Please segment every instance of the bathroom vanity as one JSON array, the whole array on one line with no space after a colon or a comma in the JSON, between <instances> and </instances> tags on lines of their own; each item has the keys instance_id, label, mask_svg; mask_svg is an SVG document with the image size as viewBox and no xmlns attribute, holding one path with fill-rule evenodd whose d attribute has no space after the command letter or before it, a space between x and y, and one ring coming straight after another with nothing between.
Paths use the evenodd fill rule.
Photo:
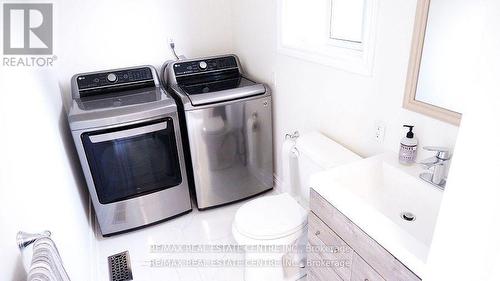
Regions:
<instances>
[{"instance_id":1,"label":"bathroom vanity","mask_svg":"<svg viewBox=\"0 0 500 281\"><path fill-rule=\"evenodd\" d=\"M310 209L308 220L308 280L319 281L381 281L385 280L408 281L423 280L426 261L443 192L418 179L417 173L419 168L398 165L395 154L376 156L314 175L311 180Z\"/></svg>"},{"instance_id":2,"label":"bathroom vanity","mask_svg":"<svg viewBox=\"0 0 500 281\"><path fill-rule=\"evenodd\" d=\"M334 262L329 266L308 266L308 280L317 281L373 281L396 280L412 281L422 280L396 258L345 216L337 209L313 190L311 190L311 210L308 217L308 244L314 247L330 246L333 252L309 253L308 258L309 262L326 259Z\"/></svg>"}]
</instances>

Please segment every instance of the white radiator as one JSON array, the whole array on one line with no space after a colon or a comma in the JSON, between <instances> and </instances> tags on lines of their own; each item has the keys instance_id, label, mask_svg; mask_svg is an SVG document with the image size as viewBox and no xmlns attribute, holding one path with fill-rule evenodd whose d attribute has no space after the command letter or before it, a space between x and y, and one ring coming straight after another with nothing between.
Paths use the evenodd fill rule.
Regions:
<instances>
[{"instance_id":1,"label":"white radiator","mask_svg":"<svg viewBox=\"0 0 500 281\"><path fill-rule=\"evenodd\" d=\"M68 281L70 280L63 265L61 257L54 242L50 236L50 231L45 231L44 233L38 234L32 234L23 232L19 232L17 236L18 247L20 248L28 275L27 280L30 281Z\"/></svg>"}]
</instances>

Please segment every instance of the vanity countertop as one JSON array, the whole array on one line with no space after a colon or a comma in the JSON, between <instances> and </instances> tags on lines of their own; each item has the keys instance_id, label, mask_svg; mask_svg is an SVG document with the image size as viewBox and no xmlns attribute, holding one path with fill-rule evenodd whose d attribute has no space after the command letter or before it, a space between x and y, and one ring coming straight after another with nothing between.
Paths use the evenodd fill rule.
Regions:
<instances>
[{"instance_id":1,"label":"vanity countertop","mask_svg":"<svg viewBox=\"0 0 500 281\"><path fill-rule=\"evenodd\" d=\"M417 165L405 166L399 164L397 153L385 153L322 172L311 177L311 185L314 190L416 274L422 278L424 277L426 262L442 197L442 191L418 178L423 169ZM416 216L415 221L408 221L401 218L402 212L410 212Z\"/></svg>"}]
</instances>

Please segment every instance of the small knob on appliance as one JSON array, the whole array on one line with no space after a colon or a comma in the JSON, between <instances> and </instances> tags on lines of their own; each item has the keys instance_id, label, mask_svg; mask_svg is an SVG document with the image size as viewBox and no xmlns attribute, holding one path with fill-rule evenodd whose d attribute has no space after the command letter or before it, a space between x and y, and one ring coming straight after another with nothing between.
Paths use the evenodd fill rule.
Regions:
<instances>
[{"instance_id":1,"label":"small knob on appliance","mask_svg":"<svg viewBox=\"0 0 500 281\"><path fill-rule=\"evenodd\" d=\"M107 79L109 82L113 82L112 83L117 81L117 76L113 73L111 73L107 75Z\"/></svg>"},{"instance_id":2,"label":"small knob on appliance","mask_svg":"<svg viewBox=\"0 0 500 281\"><path fill-rule=\"evenodd\" d=\"M208 66L206 62L205 61L201 61L199 64L200 69L205 70Z\"/></svg>"}]
</instances>

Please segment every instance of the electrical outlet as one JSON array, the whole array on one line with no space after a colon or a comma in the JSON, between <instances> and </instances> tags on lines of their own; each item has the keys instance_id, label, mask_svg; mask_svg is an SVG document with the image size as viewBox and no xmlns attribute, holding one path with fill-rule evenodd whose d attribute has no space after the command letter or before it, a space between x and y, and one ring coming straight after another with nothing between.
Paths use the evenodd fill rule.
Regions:
<instances>
[{"instance_id":1,"label":"electrical outlet","mask_svg":"<svg viewBox=\"0 0 500 281\"><path fill-rule=\"evenodd\" d=\"M381 122L377 122L375 125L375 140L379 143L383 143L385 136L385 128L386 130L385 124Z\"/></svg>"}]
</instances>

